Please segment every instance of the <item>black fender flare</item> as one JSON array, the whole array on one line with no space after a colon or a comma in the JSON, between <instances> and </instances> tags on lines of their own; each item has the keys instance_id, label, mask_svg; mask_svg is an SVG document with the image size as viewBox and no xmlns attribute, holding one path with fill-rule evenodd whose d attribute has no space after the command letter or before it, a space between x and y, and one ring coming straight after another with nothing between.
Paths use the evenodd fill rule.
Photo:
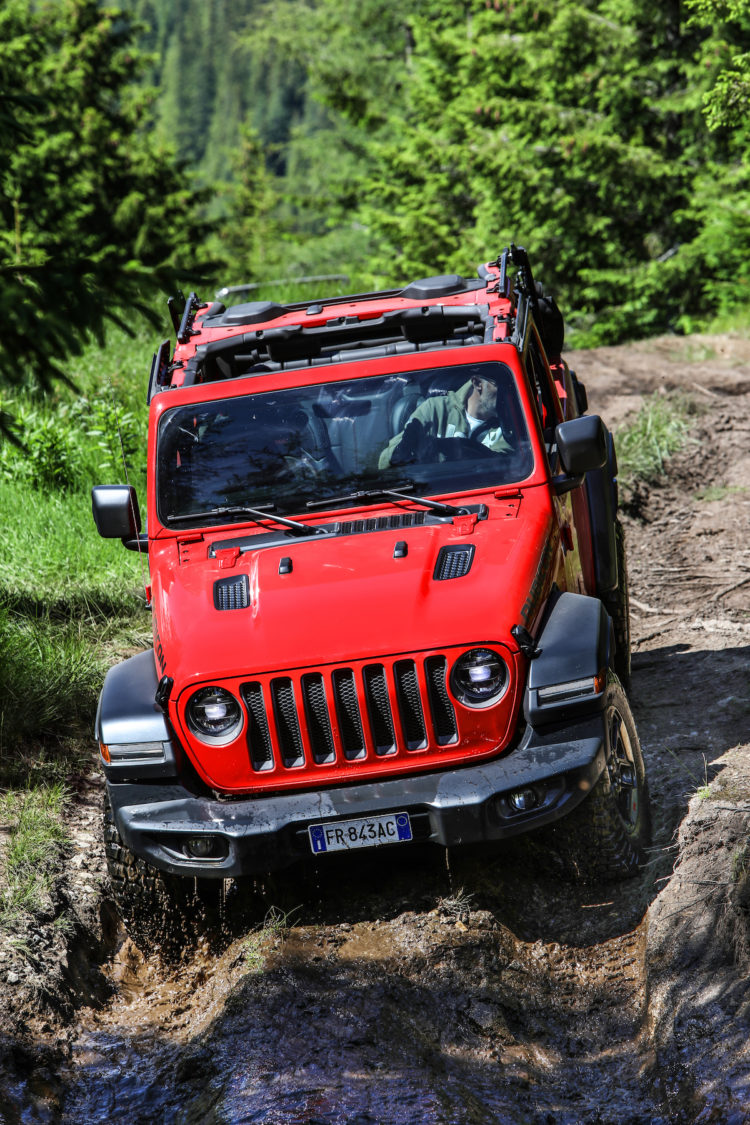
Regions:
<instances>
[{"instance_id":1,"label":"black fender flare","mask_svg":"<svg viewBox=\"0 0 750 1125\"><path fill-rule=\"evenodd\" d=\"M107 672L100 696L96 717L95 732L100 745L106 746L110 760L103 754L103 766L108 780L176 776L178 745L165 714L155 701L158 680L153 648L149 649L114 666Z\"/></svg>"},{"instance_id":2,"label":"black fender flare","mask_svg":"<svg viewBox=\"0 0 750 1125\"><path fill-rule=\"evenodd\" d=\"M617 550L615 524L618 507L617 460L613 434L607 432L607 461L602 468L587 473L584 484L589 510L597 592L601 594L616 589L619 579L617 561Z\"/></svg>"},{"instance_id":3,"label":"black fender flare","mask_svg":"<svg viewBox=\"0 0 750 1125\"><path fill-rule=\"evenodd\" d=\"M612 622L600 599L570 592L562 592L550 605L537 638L535 654L530 662L524 701L524 716L531 726L536 727L568 720L602 709L607 677L614 652Z\"/></svg>"}]
</instances>

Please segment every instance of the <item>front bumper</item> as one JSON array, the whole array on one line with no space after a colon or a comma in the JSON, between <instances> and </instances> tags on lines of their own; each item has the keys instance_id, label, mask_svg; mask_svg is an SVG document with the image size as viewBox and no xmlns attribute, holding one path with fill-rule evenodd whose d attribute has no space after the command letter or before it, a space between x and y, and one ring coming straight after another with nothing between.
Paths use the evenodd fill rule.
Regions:
<instances>
[{"instance_id":1,"label":"front bumper","mask_svg":"<svg viewBox=\"0 0 750 1125\"><path fill-rule=\"evenodd\" d=\"M410 815L415 842L430 842L444 847L508 838L552 822L570 813L591 791L605 766L605 726L601 712L544 732L528 727L519 747L486 764L388 780L296 793L223 800L191 792L179 782L107 782L118 829L129 849L163 871L187 876L227 878L264 873L312 856L307 828L312 824L406 811ZM197 859L186 854L187 839L207 835L217 836L222 858ZM540 798L537 807L524 812L515 811L508 799L510 792L534 785Z\"/></svg>"}]
</instances>

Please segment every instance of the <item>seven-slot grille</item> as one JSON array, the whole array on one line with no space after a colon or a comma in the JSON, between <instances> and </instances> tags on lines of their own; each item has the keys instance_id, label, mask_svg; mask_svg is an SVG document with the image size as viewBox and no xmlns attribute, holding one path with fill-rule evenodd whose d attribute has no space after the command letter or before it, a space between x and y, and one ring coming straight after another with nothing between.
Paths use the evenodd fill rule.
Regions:
<instances>
[{"instance_id":1,"label":"seven-slot grille","mask_svg":"<svg viewBox=\"0 0 750 1125\"><path fill-rule=\"evenodd\" d=\"M458 742L457 718L446 685L447 657L439 655L365 663L360 666L266 677L242 684L241 693L248 713L247 736L252 768L257 771L343 765L409 755Z\"/></svg>"}]
</instances>

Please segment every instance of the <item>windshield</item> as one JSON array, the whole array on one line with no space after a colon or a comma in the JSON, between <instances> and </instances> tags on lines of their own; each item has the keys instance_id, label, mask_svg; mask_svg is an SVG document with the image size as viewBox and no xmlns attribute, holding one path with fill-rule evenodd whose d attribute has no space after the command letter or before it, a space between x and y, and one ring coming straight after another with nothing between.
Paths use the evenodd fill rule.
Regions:
<instances>
[{"instance_id":1,"label":"windshield","mask_svg":"<svg viewBox=\"0 0 750 1125\"><path fill-rule=\"evenodd\" d=\"M178 407L164 412L158 429L157 498L159 518L165 525L178 521L181 528L242 518L241 506L283 513L299 513L364 499L353 494L379 489L406 489L416 496L434 496L476 488L506 485L526 479L533 469L533 457L528 432L512 373L506 365L497 362L469 364L279 390ZM238 510L230 514L211 511L218 508Z\"/></svg>"}]
</instances>

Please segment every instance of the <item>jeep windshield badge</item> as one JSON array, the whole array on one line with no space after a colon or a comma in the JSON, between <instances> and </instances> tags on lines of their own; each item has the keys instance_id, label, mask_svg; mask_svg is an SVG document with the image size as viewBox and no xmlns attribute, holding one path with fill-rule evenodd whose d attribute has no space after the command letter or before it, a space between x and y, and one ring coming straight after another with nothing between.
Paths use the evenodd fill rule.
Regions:
<instances>
[{"instance_id":1,"label":"jeep windshield badge","mask_svg":"<svg viewBox=\"0 0 750 1125\"><path fill-rule=\"evenodd\" d=\"M555 823L555 853L575 877L612 879L638 874L649 842L645 766L626 692L630 670L626 552L618 510L614 441L562 357L564 320L555 303L535 282L526 251L511 245L469 279L453 274L413 280L406 288L283 304L266 301L205 306L192 293L181 316L171 302L177 346L161 345L152 369L146 483L154 648L115 665L106 675L96 721L108 796L106 851L114 894L134 940L144 948L195 880L257 879L296 863L346 862L355 881L363 850L495 843ZM128 486L98 486L92 502L100 535L134 540L135 492Z\"/></svg>"}]
</instances>

